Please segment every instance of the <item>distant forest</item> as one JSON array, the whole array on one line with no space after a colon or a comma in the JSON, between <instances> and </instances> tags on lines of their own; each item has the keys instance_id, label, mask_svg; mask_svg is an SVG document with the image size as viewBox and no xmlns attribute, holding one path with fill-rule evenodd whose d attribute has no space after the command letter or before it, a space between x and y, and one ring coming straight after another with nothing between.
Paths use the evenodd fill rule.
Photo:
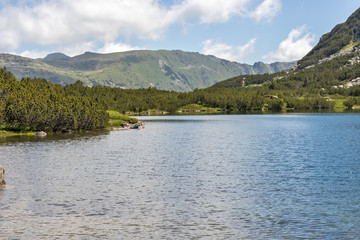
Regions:
<instances>
[{"instance_id":1,"label":"distant forest","mask_svg":"<svg viewBox=\"0 0 360 240\"><path fill-rule=\"evenodd\" d=\"M0 72L0 123L2 129L21 130L37 130L52 131L90 129L104 128L108 125L109 117L107 110L117 111L121 113L133 112L137 113L152 110L165 111L172 114L189 105L194 104L210 108L218 108L231 111L267 110L278 111L284 108L299 110L307 110L330 109L334 108L335 102L325 97L331 94L345 97L344 105L350 108L355 105L359 104L360 87L336 89L328 87L335 82L329 78L330 84L326 86L319 81L311 82L311 75L307 76L299 74L291 77L286 81L277 81L273 79L282 75L279 73L272 75L267 74L251 76L242 76L222 82L206 89L196 89L189 93L158 90L154 88L142 89L123 89L99 86L91 87L84 86L80 81L70 85L63 86L52 83L44 79L36 79L25 78L17 81L12 73L3 68ZM241 86L244 78L248 86ZM328 89L319 89L324 86Z\"/></svg>"}]
</instances>

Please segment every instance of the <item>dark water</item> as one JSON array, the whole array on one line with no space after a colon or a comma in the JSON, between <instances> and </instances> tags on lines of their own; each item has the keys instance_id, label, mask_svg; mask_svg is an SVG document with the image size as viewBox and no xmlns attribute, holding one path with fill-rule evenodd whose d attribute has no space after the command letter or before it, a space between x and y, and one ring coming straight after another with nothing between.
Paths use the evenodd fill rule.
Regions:
<instances>
[{"instance_id":1,"label":"dark water","mask_svg":"<svg viewBox=\"0 0 360 240\"><path fill-rule=\"evenodd\" d=\"M280 114L276 115L233 115L145 117L146 128L142 130L103 132L85 135L75 135L71 137L15 138L0 139L0 165L4 165L7 171L5 188L0 191L0 239L360 239L360 114Z\"/></svg>"}]
</instances>

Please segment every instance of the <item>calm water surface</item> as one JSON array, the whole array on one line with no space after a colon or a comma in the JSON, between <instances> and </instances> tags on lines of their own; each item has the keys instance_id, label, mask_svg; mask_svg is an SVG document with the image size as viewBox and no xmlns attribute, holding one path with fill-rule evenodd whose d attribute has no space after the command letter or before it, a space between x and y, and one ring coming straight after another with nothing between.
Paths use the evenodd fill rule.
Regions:
<instances>
[{"instance_id":1,"label":"calm water surface","mask_svg":"<svg viewBox=\"0 0 360 240\"><path fill-rule=\"evenodd\" d=\"M0 164L6 167L6 187L0 190L0 239L360 239L360 114L281 114L277 115L240 115L143 117L147 127L143 130L103 132L84 135L38 138L0 138Z\"/></svg>"}]
</instances>

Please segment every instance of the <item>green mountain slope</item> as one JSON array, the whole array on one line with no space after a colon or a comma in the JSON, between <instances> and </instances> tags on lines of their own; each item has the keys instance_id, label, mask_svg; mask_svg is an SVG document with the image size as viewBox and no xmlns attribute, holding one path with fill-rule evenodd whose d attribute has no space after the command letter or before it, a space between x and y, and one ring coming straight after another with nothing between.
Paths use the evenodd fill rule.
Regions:
<instances>
[{"instance_id":1,"label":"green mountain slope","mask_svg":"<svg viewBox=\"0 0 360 240\"><path fill-rule=\"evenodd\" d=\"M322 59L329 57L334 54L351 49L355 46L360 45L360 8L349 17L345 23L339 24L334 27L329 33L323 35L320 39L319 43L304 57L298 62L300 68L304 68L311 65L316 64Z\"/></svg>"},{"instance_id":2,"label":"green mountain slope","mask_svg":"<svg viewBox=\"0 0 360 240\"><path fill-rule=\"evenodd\" d=\"M196 88L205 88L217 82L237 75L271 73L287 69L295 65L295 62L289 63L281 63L265 64L260 62L253 65L241 64L217 58L213 56L207 56L197 53L184 52L179 50L173 51L168 51L164 50L154 51L141 50L118 53L102 54L87 52L81 55L73 57L69 57L60 53L49 54L46 58L37 60L6 54L0 54L0 67L7 67L18 79L26 76L44 78L56 83L64 84L73 83L79 80L90 86L100 85L116 87L131 88L142 88L155 87L159 89L181 91L190 91Z\"/></svg>"},{"instance_id":3,"label":"green mountain slope","mask_svg":"<svg viewBox=\"0 0 360 240\"><path fill-rule=\"evenodd\" d=\"M340 89L360 85L360 7L348 19L345 23L335 26L330 33L323 35L317 45L302 59L298 63L298 65L289 70L272 74L238 76L215 84L213 87L218 88L246 88L250 86L263 86L278 90L307 88L307 90L312 89L320 89L324 91L334 92L334 89Z\"/></svg>"},{"instance_id":4,"label":"green mountain slope","mask_svg":"<svg viewBox=\"0 0 360 240\"><path fill-rule=\"evenodd\" d=\"M0 54L0 67L5 67L15 75L17 79L21 80L21 78L29 76L30 77L45 78L50 80L54 83L61 83L59 84L67 83L73 83L76 76L76 73L71 72L51 66L38 59L37 60L23 57L9 54Z\"/></svg>"}]
</instances>

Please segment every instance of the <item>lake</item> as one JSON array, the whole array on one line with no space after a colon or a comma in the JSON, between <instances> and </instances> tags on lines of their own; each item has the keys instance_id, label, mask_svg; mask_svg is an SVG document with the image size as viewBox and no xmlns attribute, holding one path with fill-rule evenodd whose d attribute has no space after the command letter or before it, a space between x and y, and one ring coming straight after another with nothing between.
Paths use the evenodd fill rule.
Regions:
<instances>
[{"instance_id":1,"label":"lake","mask_svg":"<svg viewBox=\"0 0 360 240\"><path fill-rule=\"evenodd\" d=\"M0 138L0 164L6 167L6 186L0 190L0 239L360 239L360 114L297 114L244 115L155 116L141 117L145 122L145 130L114 131L110 132L103 131L81 134L48 136L44 138L30 137L16 137Z\"/></svg>"}]
</instances>

